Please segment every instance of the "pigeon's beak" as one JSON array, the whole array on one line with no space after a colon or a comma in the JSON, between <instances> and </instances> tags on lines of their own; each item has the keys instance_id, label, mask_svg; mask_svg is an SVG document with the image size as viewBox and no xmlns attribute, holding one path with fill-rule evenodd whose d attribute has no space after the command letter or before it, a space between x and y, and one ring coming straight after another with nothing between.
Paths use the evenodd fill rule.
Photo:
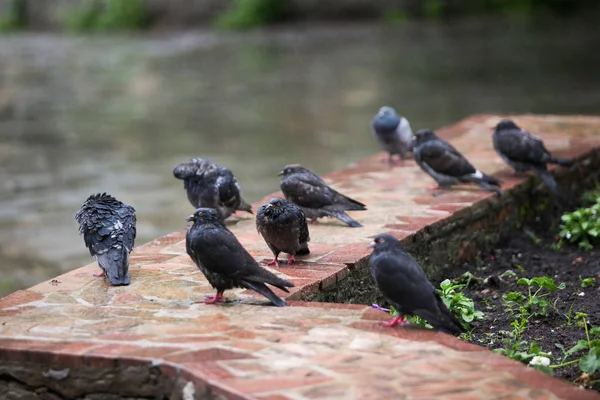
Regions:
<instances>
[{"instance_id":1,"label":"pigeon's beak","mask_svg":"<svg viewBox=\"0 0 600 400\"><path fill-rule=\"evenodd\" d=\"M375 247L376 246L376 242L374 241L372 242L366 247L370 249Z\"/></svg>"},{"instance_id":2,"label":"pigeon's beak","mask_svg":"<svg viewBox=\"0 0 600 400\"><path fill-rule=\"evenodd\" d=\"M193 213L192 215L191 215L188 217L186 219L187 222L191 222L195 220L194 217Z\"/></svg>"},{"instance_id":3,"label":"pigeon's beak","mask_svg":"<svg viewBox=\"0 0 600 400\"><path fill-rule=\"evenodd\" d=\"M284 173L284 171L280 171L277 175L278 176L282 176Z\"/></svg>"}]
</instances>

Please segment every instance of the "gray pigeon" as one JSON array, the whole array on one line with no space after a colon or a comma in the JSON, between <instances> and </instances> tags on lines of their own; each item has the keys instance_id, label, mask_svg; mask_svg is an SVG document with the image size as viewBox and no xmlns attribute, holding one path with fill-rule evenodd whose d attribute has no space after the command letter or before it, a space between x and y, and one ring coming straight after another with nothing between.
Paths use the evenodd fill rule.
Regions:
<instances>
[{"instance_id":1,"label":"gray pigeon","mask_svg":"<svg viewBox=\"0 0 600 400\"><path fill-rule=\"evenodd\" d=\"M79 233L83 234L85 244L91 255L95 258L103 272L95 277L106 276L113 286L130 285L129 263L131 250L133 249L136 235L136 217L134 208L119 201L104 192L89 196L74 217L79 224Z\"/></svg>"},{"instance_id":2,"label":"gray pigeon","mask_svg":"<svg viewBox=\"0 0 600 400\"><path fill-rule=\"evenodd\" d=\"M272 198L269 202L260 206L257 212L256 219L256 226L258 231L262 236L274 255L274 259L267 265L274 265L278 266L278 256L281 251L290 254L287 263L291 264L295 262L295 255L302 255L310 253L307 242L310 241L308 225L303 211L290 201L279 198Z\"/></svg>"},{"instance_id":3,"label":"gray pigeon","mask_svg":"<svg viewBox=\"0 0 600 400\"><path fill-rule=\"evenodd\" d=\"M487 190L495 192L501 196L502 190L494 186L500 186L501 182L495 178L485 174L476 168L457 150L447 142L437 137L433 131L427 130L420 130L415 135L413 147L413 152L415 160L421 169L433 178L438 184L440 188L446 188L454 184L470 182L474 183Z\"/></svg>"},{"instance_id":4,"label":"gray pigeon","mask_svg":"<svg viewBox=\"0 0 600 400\"><path fill-rule=\"evenodd\" d=\"M575 160L569 159L563 159L552 156L548 150L546 149L542 140L536 136L520 128L512 121L512 120L506 119L498 123L493 134L493 142L495 150L504 161L514 169L516 173L520 173L530 170L537 174L549 188L554 195L561 196L555 180L547 169L547 163L557 164L567 167L572 166Z\"/></svg>"},{"instance_id":5,"label":"gray pigeon","mask_svg":"<svg viewBox=\"0 0 600 400\"><path fill-rule=\"evenodd\" d=\"M259 266L252 256L248 253L234 235L225 225L217 211L211 208L199 208L186 220L193 223L186 236L186 250L188 254L217 292L215 296L207 296L204 303L213 304L221 300L225 290L237 287L253 290L266 297L277 306L281 307L286 305L285 301L278 297L266 284L272 285L286 292L288 287L295 287L292 283L278 277L269 271Z\"/></svg>"},{"instance_id":6,"label":"gray pigeon","mask_svg":"<svg viewBox=\"0 0 600 400\"><path fill-rule=\"evenodd\" d=\"M387 106L382 106L374 117L371 122L372 133L375 137L381 146L389 155L388 160L392 164L394 154L399 155L401 160L406 159L406 155L411 149L411 142L413 135L410 125L407 119L398 115L396 111L391 107Z\"/></svg>"},{"instance_id":7,"label":"gray pigeon","mask_svg":"<svg viewBox=\"0 0 600 400\"><path fill-rule=\"evenodd\" d=\"M313 222L317 222L317 218L324 217L332 217L337 218L351 227L363 227L343 211L350 210L366 210L366 206L359 202L341 194L326 184L320 177L309 170L298 164L286 165L278 175L282 177L280 186L285 198L293 202L304 212L305 216Z\"/></svg>"},{"instance_id":8,"label":"gray pigeon","mask_svg":"<svg viewBox=\"0 0 600 400\"><path fill-rule=\"evenodd\" d=\"M407 323L404 318L405 315L415 315L425 320L437 330L455 335L460 333L464 330L460 323L448 309L416 260L405 251L398 240L389 234L380 234L375 237L369 248L374 248L369 261L371 274L377 285L387 300L400 314L382 325L390 327L399 324L403 325Z\"/></svg>"},{"instance_id":9,"label":"gray pigeon","mask_svg":"<svg viewBox=\"0 0 600 400\"><path fill-rule=\"evenodd\" d=\"M173 173L176 178L183 180L188 199L195 208L207 207L217 209L222 218L225 219L232 215L236 210L246 211L252 214L251 206L245 202L241 196L241 189L236 179L230 170L208 160L197 158L184 163L179 164L174 167Z\"/></svg>"}]
</instances>

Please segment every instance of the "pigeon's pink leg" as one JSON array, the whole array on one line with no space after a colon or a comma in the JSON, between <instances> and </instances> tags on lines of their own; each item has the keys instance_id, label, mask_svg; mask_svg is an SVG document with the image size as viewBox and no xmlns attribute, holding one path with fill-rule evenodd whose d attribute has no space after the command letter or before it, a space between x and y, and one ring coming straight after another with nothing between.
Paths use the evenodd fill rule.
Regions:
<instances>
[{"instance_id":1,"label":"pigeon's pink leg","mask_svg":"<svg viewBox=\"0 0 600 400\"><path fill-rule=\"evenodd\" d=\"M381 325L388 327L392 327L398 325L399 323L401 327L402 326L408 323L402 315L398 315L391 320L387 322L381 322Z\"/></svg>"},{"instance_id":2,"label":"pigeon's pink leg","mask_svg":"<svg viewBox=\"0 0 600 400\"><path fill-rule=\"evenodd\" d=\"M294 255L292 255L288 258L287 263L288 265L292 264L295 262L295 258Z\"/></svg>"},{"instance_id":3,"label":"pigeon's pink leg","mask_svg":"<svg viewBox=\"0 0 600 400\"><path fill-rule=\"evenodd\" d=\"M309 219L311 218L306 218L307 222L310 223L318 224L319 222L317 218Z\"/></svg>"},{"instance_id":4,"label":"pigeon's pink leg","mask_svg":"<svg viewBox=\"0 0 600 400\"><path fill-rule=\"evenodd\" d=\"M223 292L221 291L222 292L217 292L216 295L212 296L213 295L205 296L203 303L208 304L214 304L222 300L223 296Z\"/></svg>"},{"instance_id":5,"label":"pigeon's pink leg","mask_svg":"<svg viewBox=\"0 0 600 400\"><path fill-rule=\"evenodd\" d=\"M272 261L268 262L267 261L267 265L271 266L274 265L278 267L279 266L278 259L276 256Z\"/></svg>"},{"instance_id":6,"label":"pigeon's pink leg","mask_svg":"<svg viewBox=\"0 0 600 400\"><path fill-rule=\"evenodd\" d=\"M99 274L94 274L92 275L96 278L100 278L105 276L105 272L103 269L102 272Z\"/></svg>"}]
</instances>

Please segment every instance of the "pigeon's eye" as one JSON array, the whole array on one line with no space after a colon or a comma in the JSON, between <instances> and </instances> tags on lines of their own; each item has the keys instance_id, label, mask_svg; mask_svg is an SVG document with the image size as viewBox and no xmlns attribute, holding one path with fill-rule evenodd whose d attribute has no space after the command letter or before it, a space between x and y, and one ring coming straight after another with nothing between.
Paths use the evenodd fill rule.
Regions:
<instances>
[{"instance_id":1,"label":"pigeon's eye","mask_svg":"<svg viewBox=\"0 0 600 400\"><path fill-rule=\"evenodd\" d=\"M279 206L280 204L280 202L275 202L274 204L275 206Z\"/></svg>"}]
</instances>

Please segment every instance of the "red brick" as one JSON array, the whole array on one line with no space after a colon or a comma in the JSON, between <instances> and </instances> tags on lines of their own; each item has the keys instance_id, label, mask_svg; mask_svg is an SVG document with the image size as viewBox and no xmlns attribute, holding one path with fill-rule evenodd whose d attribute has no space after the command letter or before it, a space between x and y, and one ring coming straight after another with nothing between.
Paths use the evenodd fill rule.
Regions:
<instances>
[{"instance_id":1,"label":"red brick","mask_svg":"<svg viewBox=\"0 0 600 400\"><path fill-rule=\"evenodd\" d=\"M245 353L236 352L219 348L211 348L207 349L193 351L189 351L185 353L170 355L165 358L168 361L179 363L214 361L219 360L241 359L254 358L250 355Z\"/></svg>"},{"instance_id":2,"label":"red brick","mask_svg":"<svg viewBox=\"0 0 600 400\"><path fill-rule=\"evenodd\" d=\"M0 309L18 306L24 304L40 300L43 298L43 295L39 293L27 290L19 290L5 297L0 299Z\"/></svg>"}]
</instances>

